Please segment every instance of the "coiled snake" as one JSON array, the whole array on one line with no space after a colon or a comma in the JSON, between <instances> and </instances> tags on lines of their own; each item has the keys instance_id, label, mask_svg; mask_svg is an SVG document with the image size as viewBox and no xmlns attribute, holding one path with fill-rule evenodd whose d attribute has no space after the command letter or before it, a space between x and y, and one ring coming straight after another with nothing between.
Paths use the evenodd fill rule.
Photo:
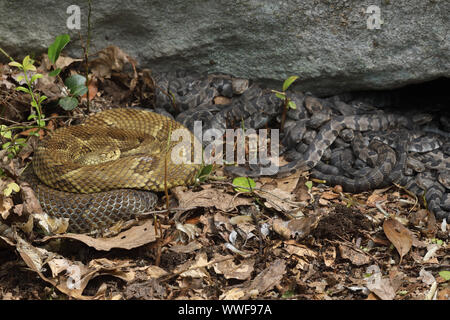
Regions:
<instances>
[{"instance_id":1,"label":"coiled snake","mask_svg":"<svg viewBox=\"0 0 450 320\"><path fill-rule=\"evenodd\" d=\"M127 220L135 215L152 209L156 202L156 196L149 191L163 191L165 187L170 188L181 185L192 184L201 165L187 162L193 160L194 148L187 149L186 145L178 144L187 136L181 137L175 141L171 141L176 129L185 129L183 133L188 135L190 146L194 144L194 136L178 122L159 114L147 111L132 109L111 109L91 116L81 125L59 128L47 136L36 148L33 162L34 176L28 172L28 181L32 184L45 211L49 214L70 219L69 232L87 232L98 229L103 229L120 220ZM177 162L172 154L180 156Z\"/></svg>"},{"instance_id":2,"label":"coiled snake","mask_svg":"<svg viewBox=\"0 0 450 320\"><path fill-rule=\"evenodd\" d=\"M170 116L174 115L180 123L158 114L130 109L114 109L93 115L82 125L57 130L42 142L36 151L33 163L37 176L49 186L40 183L36 176L30 175L28 179L33 185L46 212L70 218L70 231L82 232L105 228L115 222L152 209L156 201L156 195L145 190L160 191L166 175L167 188L192 183L201 165L176 165L168 160L165 176L165 160L176 143L166 144L171 131L180 128L194 129L194 121L202 120L203 131L210 128L221 129L240 127L258 129L278 125L282 102L274 93L255 84L242 86L245 81L224 75L198 76L175 73L156 75L155 111ZM396 183L419 195L424 195L430 209L439 218L450 218L450 145L447 115L441 115L438 123L434 117L415 118L415 114L403 114L386 112L364 104L345 102L338 96L322 99L299 92L289 93L289 97L298 107L288 111L284 131L281 137L286 159L292 161L280 168L279 174L286 175L295 170L311 170L312 175L333 185L341 184L345 191L360 192ZM225 168L228 173L244 176L261 176L259 168L248 169L233 166ZM224 105L214 104L213 99L218 95L230 98L231 103ZM394 137L393 141L383 140L385 135ZM105 141L96 139L108 136ZM97 166L95 172L88 169ZM362 141L373 141L365 145ZM127 130L136 129L138 133Z\"/></svg>"}]
</instances>

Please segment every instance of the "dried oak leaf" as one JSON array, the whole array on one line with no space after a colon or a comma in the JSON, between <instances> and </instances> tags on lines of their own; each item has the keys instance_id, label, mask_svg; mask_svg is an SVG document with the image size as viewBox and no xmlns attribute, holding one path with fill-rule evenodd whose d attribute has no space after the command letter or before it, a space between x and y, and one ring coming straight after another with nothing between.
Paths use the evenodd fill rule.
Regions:
<instances>
[{"instance_id":1,"label":"dried oak leaf","mask_svg":"<svg viewBox=\"0 0 450 320\"><path fill-rule=\"evenodd\" d=\"M371 261L370 257L355 250L354 249L344 245L340 245L339 247L339 251L341 255L342 258L350 260L353 264L359 266L367 264Z\"/></svg>"},{"instance_id":2,"label":"dried oak leaf","mask_svg":"<svg viewBox=\"0 0 450 320\"><path fill-rule=\"evenodd\" d=\"M123 68L126 63L130 63L133 67L137 64L133 59L129 57L126 53L116 46L110 46L102 50L97 53L98 58L90 61L89 64L91 72L98 78L110 78L113 71L118 72L122 72Z\"/></svg>"},{"instance_id":3,"label":"dried oak leaf","mask_svg":"<svg viewBox=\"0 0 450 320\"><path fill-rule=\"evenodd\" d=\"M293 219L288 221L284 221L280 219L273 220L273 230L286 239L290 239L294 238L300 240L304 238L310 234L317 226L320 220L320 216L309 216L307 217L302 217L297 219Z\"/></svg>"},{"instance_id":4,"label":"dried oak leaf","mask_svg":"<svg viewBox=\"0 0 450 320\"><path fill-rule=\"evenodd\" d=\"M232 279L245 280L249 279L254 269L254 265L255 261L254 259L245 259L238 265L234 263L231 255L227 256L223 256L219 254L215 254L214 259L221 262L213 264L214 271L218 274L223 274L226 279ZM231 259L226 259L228 257Z\"/></svg>"},{"instance_id":5,"label":"dried oak leaf","mask_svg":"<svg viewBox=\"0 0 450 320\"><path fill-rule=\"evenodd\" d=\"M210 188L202 190L198 192L188 190L184 187L177 187L172 189L172 193L175 195L179 202L179 206L182 208L190 209L198 207L214 207L225 212L233 210L240 205L250 205L253 201L252 199L228 194L224 192L215 188Z\"/></svg>"},{"instance_id":6,"label":"dried oak leaf","mask_svg":"<svg viewBox=\"0 0 450 320\"><path fill-rule=\"evenodd\" d=\"M132 249L155 241L156 240L154 227L152 221L148 219L144 224L137 226L131 228L118 234L117 236L109 238L94 238L84 234L66 234L44 237L41 241L46 241L50 239L61 238L68 238L77 240L82 242L89 246L102 251L108 251L113 248Z\"/></svg>"},{"instance_id":7,"label":"dried oak leaf","mask_svg":"<svg viewBox=\"0 0 450 320\"><path fill-rule=\"evenodd\" d=\"M370 277L366 278L367 288L375 294L382 300L393 300L396 294L392 286L389 278L383 278L381 271L377 265L372 265L367 268L366 274L367 273L372 275Z\"/></svg>"},{"instance_id":8,"label":"dried oak leaf","mask_svg":"<svg viewBox=\"0 0 450 320\"><path fill-rule=\"evenodd\" d=\"M397 250L400 255L400 263L402 262L402 258L408 253L412 246L413 240L411 233L408 229L404 227L401 223L394 219L391 218L384 221L383 226L383 230L387 237L391 242Z\"/></svg>"}]
</instances>

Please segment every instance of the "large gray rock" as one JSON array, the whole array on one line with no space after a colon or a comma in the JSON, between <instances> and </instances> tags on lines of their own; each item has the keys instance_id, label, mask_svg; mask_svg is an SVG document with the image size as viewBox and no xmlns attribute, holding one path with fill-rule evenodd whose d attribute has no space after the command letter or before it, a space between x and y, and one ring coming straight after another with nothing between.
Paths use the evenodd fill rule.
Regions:
<instances>
[{"instance_id":1,"label":"large gray rock","mask_svg":"<svg viewBox=\"0 0 450 320\"><path fill-rule=\"evenodd\" d=\"M351 90L391 88L450 75L450 0L345 0L339 1L293 0L278 1L270 0L163 0L143 1L93 0L92 29L93 38L91 53L110 45L117 45L140 62L140 66L162 71L177 69L194 69L198 71L223 72L247 78L280 81L291 75L300 75L300 88L318 93L334 93ZM78 31L67 30L66 21L69 16L66 11L72 0L45 0L35 1L1 0L0 5L0 46L17 57L33 52L38 53L44 51L57 35L69 32L74 40L66 52L72 55L81 55ZM365 13L369 5L378 5L383 23L379 29L368 29L367 21L373 13ZM81 2L82 25L81 33L85 39L87 20L87 0Z\"/></svg>"}]
</instances>

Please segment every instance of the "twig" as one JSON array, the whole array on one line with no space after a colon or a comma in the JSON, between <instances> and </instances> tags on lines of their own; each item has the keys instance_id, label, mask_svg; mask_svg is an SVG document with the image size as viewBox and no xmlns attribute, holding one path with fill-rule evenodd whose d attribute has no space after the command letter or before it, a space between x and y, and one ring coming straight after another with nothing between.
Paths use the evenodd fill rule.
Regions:
<instances>
[{"instance_id":1,"label":"twig","mask_svg":"<svg viewBox=\"0 0 450 320\"><path fill-rule=\"evenodd\" d=\"M89 113L90 111L89 88L89 69L88 65L89 61L89 49L91 37L91 0L88 0L88 25L87 36L85 52L85 58L86 68L85 72L86 76L87 98L87 109Z\"/></svg>"},{"instance_id":2,"label":"twig","mask_svg":"<svg viewBox=\"0 0 450 320\"><path fill-rule=\"evenodd\" d=\"M231 256L220 259L215 259L209 262L204 265L198 266L192 266L183 270L178 271L168 275L162 276L159 278L158 278L161 282L170 280L171 279L187 271L195 270L196 269L208 267L211 265L234 259L234 256Z\"/></svg>"},{"instance_id":3,"label":"twig","mask_svg":"<svg viewBox=\"0 0 450 320\"><path fill-rule=\"evenodd\" d=\"M13 62L14 62L14 59L10 56L0 47L0 52L1 52Z\"/></svg>"}]
</instances>

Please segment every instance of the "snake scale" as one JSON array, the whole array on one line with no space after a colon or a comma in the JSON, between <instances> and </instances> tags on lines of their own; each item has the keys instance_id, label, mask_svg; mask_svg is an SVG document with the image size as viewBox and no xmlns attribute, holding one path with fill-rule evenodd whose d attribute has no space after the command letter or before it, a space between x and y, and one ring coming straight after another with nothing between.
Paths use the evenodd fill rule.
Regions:
<instances>
[{"instance_id":1,"label":"snake scale","mask_svg":"<svg viewBox=\"0 0 450 320\"><path fill-rule=\"evenodd\" d=\"M104 111L91 116L81 125L59 128L47 136L36 148L33 161L34 176L28 178L35 190L44 210L49 214L70 219L69 232L87 232L97 229L104 229L121 220L129 220L133 215L149 211L153 208L156 202L155 194L147 191L163 191L166 183L168 188L193 183L201 164L175 163L172 159L172 150L180 140L172 141L171 136L176 130L184 128L180 123L160 114L141 110L119 108ZM195 150L192 148L189 156L180 149L180 156L191 161ZM191 133L192 143L194 138Z\"/></svg>"},{"instance_id":2,"label":"snake scale","mask_svg":"<svg viewBox=\"0 0 450 320\"><path fill-rule=\"evenodd\" d=\"M193 131L195 121L202 120L203 131L212 128L256 128L279 127L282 101L270 90L244 80L225 75L201 75L181 73L155 74L154 113L128 109L114 109L91 116L83 125L59 129L43 141L36 150L33 165L36 174L47 186L39 182L35 175L29 177L45 210L71 219L70 231L85 232L98 228L103 229L115 222L152 209L156 201L156 195L145 190L161 191L163 148L171 129L185 127ZM449 218L450 200L449 193L450 151L448 115L434 116L417 112L407 116L393 110L380 110L367 103L352 100L346 95L321 98L299 92L289 92L288 96L298 107L288 111L284 130L281 136L282 152L289 163L279 169L278 176L285 176L297 170L310 170L313 177L325 180L327 184L340 185L348 192L361 192L397 183L419 195L424 195L430 209L439 218ZM173 166L168 164L167 186L191 184L200 165ZM228 173L235 175L260 176L262 171L257 167L230 166L225 168ZM109 142L89 143L93 137L109 136L117 146L112 148ZM101 170L89 170L85 178L74 180L84 168L98 166ZM214 104L214 98L219 95L229 98L229 104ZM94 159L105 158L91 165L91 152ZM51 168L47 167L48 162L57 165ZM80 146L75 150L71 141ZM143 114L147 120L140 122ZM114 176L115 182L108 186Z\"/></svg>"}]
</instances>

